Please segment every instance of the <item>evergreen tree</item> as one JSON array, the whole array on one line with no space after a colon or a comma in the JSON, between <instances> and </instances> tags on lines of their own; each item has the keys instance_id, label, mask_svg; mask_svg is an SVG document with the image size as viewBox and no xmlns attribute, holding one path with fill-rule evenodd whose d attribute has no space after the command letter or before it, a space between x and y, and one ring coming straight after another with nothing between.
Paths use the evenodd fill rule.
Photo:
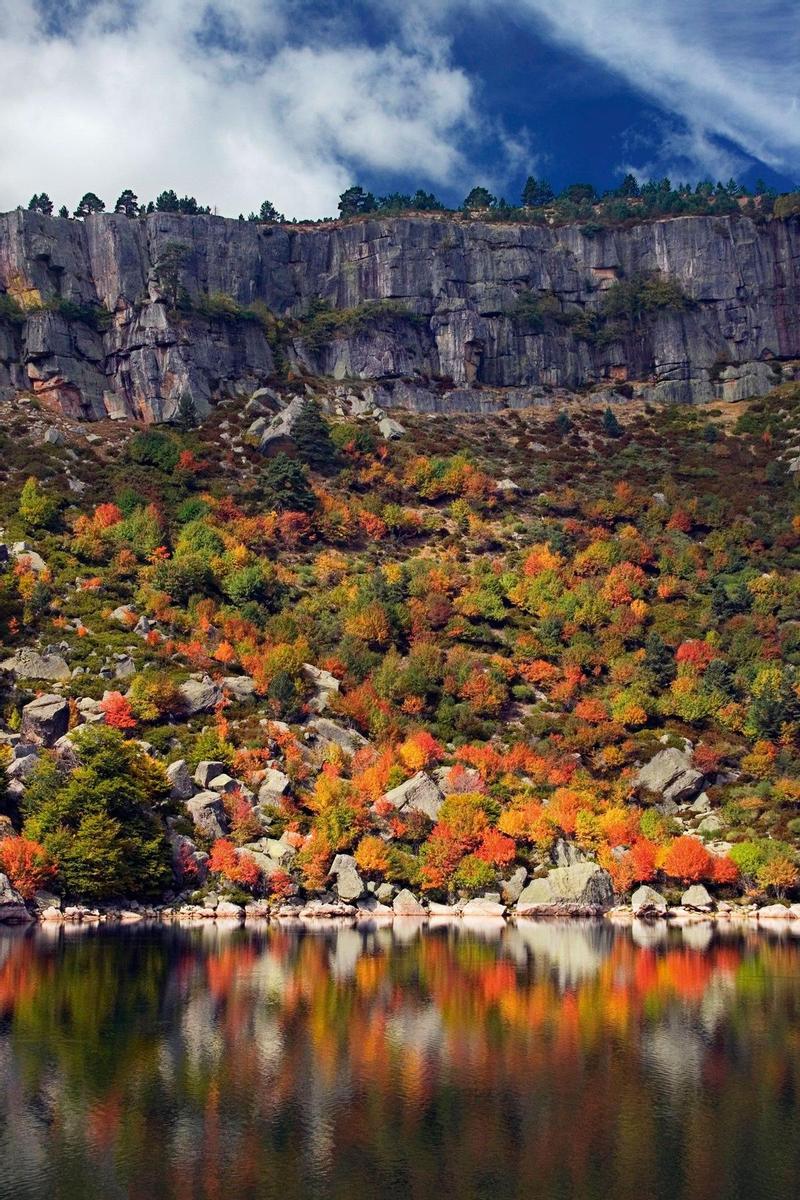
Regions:
<instances>
[{"instance_id":1,"label":"evergreen tree","mask_svg":"<svg viewBox=\"0 0 800 1200\"><path fill-rule=\"evenodd\" d=\"M370 192L365 192L363 188L356 185L347 189L340 195L338 207L341 217L347 217L375 211L377 207L376 197Z\"/></svg>"},{"instance_id":2,"label":"evergreen tree","mask_svg":"<svg viewBox=\"0 0 800 1200\"><path fill-rule=\"evenodd\" d=\"M59 210L58 214L60 218L69 218L69 213L67 207L64 205L62 205Z\"/></svg>"},{"instance_id":3,"label":"evergreen tree","mask_svg":"<svg viewBox=\"0 0 800 1200\"><path fill-rule=\"evenodd\" d=\"M565 410L560 410L555 421L555 427L560 437L566 437L571 431L573 427L570 419Z\"/></svg>"},{"instance_id":4,"label":"evergreen tree","mask_svg":"<svg viewBox=\"0 0 800 1200\"><path fill-rule=\"evenodd\" d=\"M34 194L29 202L28 207L29 211L35 211L45 215L52 215L53 211L53 204L49 197L45 192L40 194Z\"/></svg>"},{"instance_id":5,"label":"evergreen tree","mask_svg":"<svg viewBox=\"0 0 800 1200\"><path fill-rule=\"evenodd\" d=\"M612 438L618 438L624 435L624 430L610 407L607 407L603 414L602 423L603 430L606 436Z\"/></svg>"},{"instance_id":6,"label":"evergreen tree","mask_svg":"<svg viewBox=\"0 0 800 1200\"><path fill-rule=\"evenodd\" d=\"M542 207L552 202L554 198L553 189L547 180L538 180L532 176L529 176L523 188L521 199L523 207L537 208Z\"/></svg>"},{"instance_id":7,"label":"evergreen tree","mask_svg":"<svg viewBox=\"0 0 800 1200\"><path fill-rule=\"evenodd\" d=\"M93 213L99 213L105 211L105 203L95 194L89 191L81 199L75 211L74 215L78 218L83 218Z\"/></svg>"},{"instance_id":8,"label":"evergreen tree","mask_svg":"<svg viewBox=\"0 0 800 1200\"><path fill-rule=\"evenodd\" d=\"M495 207L497 203L497 198L489 192L487 188L481 186L477 186L472 188L464 200L462 206L464 210L471 210L490 209Z\"/></svg>"},{"instance_id":9,"label":"evergreen tree","mask_svg":"<svg viewBox=\"0 0 800 1200\"><path fill-rule=\"evenodd\" d=\"M261 204L258 216L258 220L263 223L281 223L285 221L285 216L279 212L271 201L265 200Z\"/></svg>"},{"instance_id":10,"label":"evergreen tree","mask_svg":"<svg viewBox=\"0 0 800 1200\"><path fill-rule=\"evenodd\" d=\"M135 217L138 212L138 198L134 192L130 189L124 189L117 200L114 210L115 213L122 213L129 217Z\"/></svg>"},{"instance_id":11,"label":"evergreen tree","mask_svg":"<svg viewBox=\"0 0 800 1200\"><path fill-rule=\"evenodd\" d=\"M305 468L299 463L281 452L267 463L262 478L262 489L265 501L270 508L280 511L312 512L316 505L316 499L310 488Z\"/></svg>"},{"instance_id":12,"label":"evergreen tree","mask_svg":"<svg viewBox=\"0 0 800 1200\"><path fill-rule=\"evenodd\" d=\"M311 469L320 472L326 472L334 466L336 452L327 423L323 418L317 403L309 397L304 404L292 428L292 438L297 448L298 457Z\"/></svg>"},{"instance_id":13,"label":"evergreen tree","mask_svg":"<svg viewBox=\"0 0 800 1200\"><path fill-rule=\"evenodd\" d=\"M197 427L198 423L198 415L196 405L194 400L190 393L185 392L179 398L176 416L176 421L180 428L185 432Z\"/></svg>"}]
</instances>

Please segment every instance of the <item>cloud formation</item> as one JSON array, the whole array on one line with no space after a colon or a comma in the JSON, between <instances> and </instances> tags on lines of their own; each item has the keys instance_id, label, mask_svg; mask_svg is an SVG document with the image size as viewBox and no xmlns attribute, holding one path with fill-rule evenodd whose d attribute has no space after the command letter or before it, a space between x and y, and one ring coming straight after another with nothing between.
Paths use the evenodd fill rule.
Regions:
<instances>
[{"instance_id":1,"label":"cloud formation","mask_svg":"<svg viewBox=\"0 0 800 1200\"><path fill-rule=\"evenodd\" d=\"M0 110L0 143L3 155L0 209L11 207L41 189L72 208L84 190L97 190L110 205L128 185L146 199L171 186L229 214L255 207L266 197L291 215L318 216L335 212L337 196L360 168L408 174L433 186L454 183L464 170L463 139L477 125L471 84L463 72L446 59L444 42L372 45L329 23L322 38L310 10L299 0L130 0L124 5L109 0L44 9L27 0L0 0L0 74L8 82Z\"/></svg>"},{"instance_id":2,"label":"cloud formation","mask_svg":"<svg viewBox=\"0 0 800 1200\"><path fill-rule=\"evenodd\" d=\"M777 170L800 173L800 122L798 118L798 62L800 58L800 21L792 0L758 0L754 4L736 0L557 0L511 0L515 9L535 22L548 37L615 72L644 95L686 122L686 134L667 133L652 168L669 166L671 158L693 166L698 173L708 172L716 176L741 162L734 153L726 152L712 139L723 138ZM495 9L494 0L477 0L485 10Z\"/></svg>"}]
</instances>

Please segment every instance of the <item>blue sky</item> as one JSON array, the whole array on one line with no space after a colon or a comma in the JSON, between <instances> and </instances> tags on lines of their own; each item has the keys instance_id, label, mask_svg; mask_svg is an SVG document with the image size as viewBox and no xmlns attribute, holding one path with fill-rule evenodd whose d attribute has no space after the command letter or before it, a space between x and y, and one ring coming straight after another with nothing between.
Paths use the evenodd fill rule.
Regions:
<instances>
[{"instance_id":1,"label":"blue sky","mask_svg":"<svg viewBox=\"0 0 800 1200\"><path fill-rule=\"evenodd\" d=\"M112 204L123 187L132 187L143 200L170 186L233 216L271 198L288 216L319 216L335 212L338 193L353 181L379 192L427 187L455 205L476 182L515 202L528 172L547 177L558 188L577 180L611 188L628 169L642 178L765 180L781 189L800 181L799 101L800 11L792 0L408 0L399 6L380 0L38 0L0 0L0 75L7 81L0 113L0 210L12 207L42 189L71 209L89 188Z\"/></svg>"}]
</instances>

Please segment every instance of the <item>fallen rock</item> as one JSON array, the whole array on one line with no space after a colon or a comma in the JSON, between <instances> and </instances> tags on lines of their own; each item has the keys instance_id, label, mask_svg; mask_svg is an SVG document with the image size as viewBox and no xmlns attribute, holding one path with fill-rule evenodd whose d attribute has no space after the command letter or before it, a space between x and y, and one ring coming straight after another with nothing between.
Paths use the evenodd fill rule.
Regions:
<instances>
[{"instance_id":1,"label":"fallen rock","mask_svg":"<svg viewBox=\"0 0 800 1200\"><path fill-rule=\"evenodd\" d=\"M505 913L505 905L497 900L487 897L476 897L467 901L462 910L463 917L503 917Z\"/></svg>"},{"instance_id":2,"label":"fallen rock","mask_svg":"<svg viewBox=\"0 0 800 1200\"><path fill-rule=\"evenodd\" d=\"M777 903L759 908L757 914L758 919L764 919L769 920L774 919L793 920L797 919L797 913L793 912L789 906Z\"/></svg>"},{"instance_id":3,"label":"fallen rock","mask_svg":"<svg viewBox=\"0 0 800 1200\"><path fill-rule=\"evenodd\" d=\"M359 899L364 891L363 881L358 872L355 857L345 854L337 854L334 859L329 873L335 880L335 888L338 898L345 903L352 903Z\"/></svg>"},{"instance_id":4,"label":"fallen rock","mask_svg":"<svg viewBox=\"0 0 800 1200\"><path fill-rule=\"evenodd\" d=\"M316 695L309 701L309 706L315 713L321 713L328 706L331 696L339 692L340 688L340 682L331 672L318 668L311 664L305 663L302 667L303 676L313 687Z\"/></svg>"},{"instance_id":5,"label":"fallen rock","mask_svg":"<svg viewBox=\"0 0 800 1200\"><path fill-rule=\"evenodd\" d=\"M69 723L69 705L63 697L53 694L43 694L23 707L22 713L21 734L26 739L48 748L53 747L58 740L67 734Z\"/></svg>"},{"instance_id":6,"label":"fallen rock","mask_svg":"<svg viewBox=\"0 0 800 1200\"><path fill-rule=\"evenodd\" d=\"M12 886L6 874L0 873L0 923L28 923L33 919L27 909L23 898Z\"/></svg>"},{"instance_id":7,"label":"fallen rock","mask_svg":"<svg viewBox=\"0 0 800 1200\"><path fill-rule=\"evenodd\" d=\"M180 685L179 690L185 714L190 717L199 713L213 711L222 699L222 689L207 676L200 679L189 679Z\"/></svg>"},{"instance_id":8,"label":"fallen rock","mask_svg":"<svg viewBox=\"0 0 800 1200\"><path fill-rule=\"evenodd\" d=\"M214 760L202 760L198 764L193 777L195 783L202 789L207 789L210 781L225 772L225 764Z\"/></svg>"},{"instance_id":9,"label":"fallen rock","mask_svg":"<svg viewBox=\"0 0 800 1200\"><path fill-rule=\"evenodd\" d=\"M317 716L308 721L308 726L320 741L336 745L350 755L354 755L359 749L369 744L366 738L356 731L345 727L328 718Z\"/></svg>"},{"instance_id":10,"label":"fallen rock","mask_svg":"<svg viewBox=\"0 0 800 1200\"><path fill-rule=\"evenodd\" d=\"M186 807L196 827L204 833L216 839L226 836L229 828L227 815L219 794L211 791L202 791L186 802Z\"/></svg>"},{"instance_id":11,"label":"fallen rock","mask_svg":"<svg viewBox=\"0 0 800 1200\"><path fill-rule=\"evenodd\" d=\"M245 703L253 699L255 695L255 681L249 676L244 675L240 676L226 676L221 681L221 686L225 693L234 701L240 703Z\"/></svg>"},{"instance_id":12,"label":"fallen rock","mask_svg":"<svg viewBox=\"0 0 800 1200\"><path fill-rule=\"evenodd\" d=\"M170 795L172 799L183 801L190 799L196 791L195 785L190 775L187 763L183 758L169 764L165 770L171 785Z\"/></svg>"},{"instance_id":13,"label":"fallen rock","mask_svg":"<svg viewBox=\"0 0 800 1200\"><path fill-rule=\"evenodd\" d=\"M259 803L274 803L287 792L290 786L290 778L278 769L268 768L259 788L258 797Z\"/></svg>"},{"instance_id":14,"label":"fallen rock","mask_svg":"<svg viewBox=\"0 0 800 1200\"><path fill-rule=\"evenodd\" d=\"M415 810L423 813L433 821L437 820L444 798L435 781L423 771L419 771L411 778L385 794L381 799L392 804L398 811Z\"/></svg>"},{"instance_id":15,"label":"fallen rock","mask_svg":"<svg viewBox=\"0 0 800 1200\"><path fill-rule=\"evenodd\" d=\"M518 900L526 883L528 871L526 867L520 866L513 873L509 880L502 881L500 886L502 899L506 905L514 905Z\"/></svg>"},{"instance_id":16,"label":"fallen rock","mask_svg":"<svg viewBox=\"0 0 800 1200\"><path fill-rule=\"evenodd\" d=\"M580 850L578 846L562 837L555 840L556 841L552 849L551 854L553 861L557 867L570 867L582 862L586 862L588 857Z\"/></svg>"},{"instance_id":17,"label":"fallen rock","mask_svg":"<svg viewBox=\"0 0 800 1200\"><path fill-rule=\"evenodd\" d=\"M388 417L383 417L378 423L378 429L384 440L393 440L402 437L406 434L406 430L400 423L393 419Z\"/></svg>"},{"instance_id":18,"label":"fallen rock","mask_svg":"<svg viewBox=\"0 0 800 1200\"><path fill-rule=\"evenodd\" d=\"M685 908L697 911L710 911L714 906L714 902L712 897L703 885L694 885L687 889L682 896L681 901L681 905Z\"/></svg>"},{"instance_id":19,"label":"fallen rock","mask_svg":"<svg viewBox=\"0 0 800 1200\"><path fill-rule=\"evenodd\" d=\"M677 804L694 798L701 789L704 781L704 775L692 766L690 753L671 747L657 753L646 766L641 768L634 780L634 786L638 789L661 795L665 801Z\"/></svg>"},{"instance_id":20,"label":"fallen rock","mask_svg":"<svg viewBox=\"0 0 800 1200\"><path fill-rule=\"evenodd\" d=\"M639 917L654 916L666 916L667 910L667 900L653 888L643 885L634 892L631 898L631 905L634 915Z\"/></svg>"},{"instance_id":21,"label":"fallen rock","mask_svg":"<svg viewBox=\"0 0 800 1200\"><path fill-rule=\"evenodd\" d=\"M227 919L244 920L245 913L243 907L237 904L227 901L222 900L218 904L215 911L215 916L219 919Z\"/></svg>"},{"instance_id":22,"label":"fallen rock","mask_svg":"<svg viewBox=\"0 0 800 1200\"><path fill-rule=\"evenodd\" d=\"M16 651L15 655L1 663L2 667L11 672L19 679L31 679L55 682L68 680L71 676L71 670L66 661L61 655L54 653L46 653L42 654L30 648L24 647Z\"/></svg>"},{"instance_id":23,"label":"fallen rock","mask_svg":"<svg viewBox=\"0 0 800 1200\"><path fill-rule=\"evenodd\" d=\"M424 908L417 898L407 889L403 889L394 898L392 902L392 907L393 911L396 916L425 916L426 912Z\"/></svg>"},{"instance_id":24,"label":"fallen rock","mask_svg":"<svg viewBox=\"0 0 800 1200\"><path fill-rule=\"evenodd\" d=\"M551 869L546 877L532 880L522 891L517 902L517 913L523 913L539 909L572 907L583 910L602 910L610 907L615 899L610 874L595 863L583 862L570 866Z\"/></svg>"}]
</instances>

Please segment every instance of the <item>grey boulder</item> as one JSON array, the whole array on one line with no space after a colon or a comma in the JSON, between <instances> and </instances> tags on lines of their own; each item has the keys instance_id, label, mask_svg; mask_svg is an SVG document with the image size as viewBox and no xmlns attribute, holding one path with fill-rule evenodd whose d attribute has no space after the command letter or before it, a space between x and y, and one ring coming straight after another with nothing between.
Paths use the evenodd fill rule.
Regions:
<instances>
[{"instance_id":1,"label":"grey boulder","mask_svg":"<svg viewBox=\"0 0 800 1200\"><path fill-rule=\"evenodd\" d=\"M216 838L224 837L227 833L229 828L227 815L219 794L209 791L202 791L186 802L186 807L197 829L211 837Z\"/></svg>"},{"instance_id":2,"label":"grey boulder","mask_svg":"<svg viewBox=\"0 0 800 1200\"><path fill-rule=\"evenodd\" d=\"M703 774L692 766L690 756L687 752L671 747L657 753L637 774L633 785L638 789L660 795L665 801L677 804L691 799L696 796L703 786L704 778Z\"/></svg>"},{"instance_id":3,"label":"grey boulder","mask_svg":"<svg viewBox=\"0 0 800 1200\"><path fill-rule=\"evenodd\" d=\"M631 899L631 907L635 915L640 917L651 916L665 916L667 911L667 902L661 894L649 886L643 885L634 892Z\"/></svg>"},{"instance_id":4,"label":"grey boulder","mask_svg":"<svg viewBox=\"0 0 800 1200\"><path fill-rule=\"evenodd\" d=\"M23 738L48 748L54 746L56 742L66 734L69 726L69 705L63 697L53 694L43 694L23 707L22 714L21 734Z\"/></svg>"},{"instance_id":5,"label":"grey boulder","mask_svg":"<svg viewBox=\"0 0 800 1200\"><path fill-rule=\"evenodd\" d=\"M389 802L400 812L411 810L422 812L433 821L437 820L444 798L439 788L431 776L420 770L413 777L386 793L382 799Z\"/></svg>"},{"instance_id":6,"label":"grey boulder","mask_svg":"<svg viewBox=\"0 0 800 1200\"><path fill-rule=\"evenodd\" d=\"M532 880L522 891L517 902L517 911L521 912L552 908L606 909L613 904L614 894L610 875L595 863L583 862L570 866L551 869L545 877Z\"/></svg>"}]
</instances>

